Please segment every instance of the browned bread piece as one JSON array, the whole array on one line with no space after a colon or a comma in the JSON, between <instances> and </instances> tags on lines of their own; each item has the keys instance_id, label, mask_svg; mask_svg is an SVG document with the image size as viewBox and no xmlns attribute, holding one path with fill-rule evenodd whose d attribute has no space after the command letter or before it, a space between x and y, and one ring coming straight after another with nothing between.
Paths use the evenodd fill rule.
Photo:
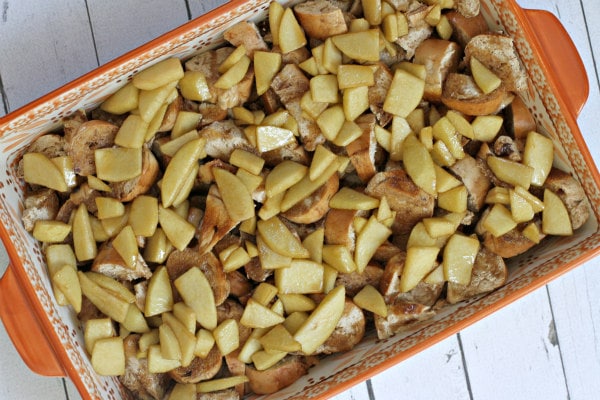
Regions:
<instances>
[{"instance_id":1,"label":"browned bread piece","mask_svg":"<svg viewBox=\"0 0 600 400\"><path fill-rule=\"evenodd\" d=\"M236 148L257 154L256 148L248 141L241 128L236 125L232 120L227 119L222 121L215 122L203 128L199 133L200 137L206 139L205 150L210 157L217 158L225 162L228 162L231 154Z\"/></svg>"},{"instance_id":2,"label":"browned bread piece","mask_svg":"<svg viewBox=\"0 0 600 400\"><path fill-rule=\"evenodd\" d=\"M65 147L68 155L72 160L75 173L82 176L92 175L96 173L94 151L97 149L111 147L114 143L114 139L119 128L117 126L105 121L96 120L92 120L87 122L82 123L74 133L71 138L67 139Z\"/></svg>"},{"instance_id":3,"label":"browned bread piece","mask_svg":"<svg viewBox=\"0 0 600 400\"><path fill-rule=\"evenodd\" d=\"M489 292L503 285L506 281L508 274L507 268L503 258L485 247L482 247L477 255L473 266L471 280L468 285L463 285L456 283L448 282L447 291L447 301L452 304L472 297L484 293Z\"/></svg>"},{"instance_id":4,"label":"browned bread piece","mask_svg":"<svg viewBox=\"0 0 600 400\"><path fill-rule=\"evenodd\" d=\"M506 108L505 125L508 131L514 138L523 140L526 139L527 135L530 131L535 131L537 127L534 117L523 101L520 96L515 96L515 97L511 104Z\"/></svg>"},{"instance_id":5,"label":"browned bread piece","mask_svg":"<svg viewBox=\"0 0 600 400\"><path fill-rule=\"evenodd\" d=\"M325 218L324 229L324 233L325 243L330 244L344 245L352 252L355 246L356 234L353 223L355 217L359 214L359 210L330 209Z\"/></svg>"},{"instance_id":6,"label":"browned bread piece","mask_svg":"<svg viewBox=\"0 0 600 400\"><path fill-rule=\"evenodd\" d=\"M479 88L471 76L457 73L450 73L446 79L443 88L441 99L442 103L449 108L456 110L464 114L474 116L496 114L512 101L514 96L510 93L508 93L506 88L503 84L495 90L488 94L484 94Z\"/></svg>"},{"instance_id":7,"label":"browned bread piece","mask_svg":"<svg viewBox=\"0 0 600 400\"><path fill-rule=\"evenodd\" d=\"M429 306L432 306L440 296L444 286L444 282L433 284L422 281L414 288L408 292L402 293L400 290L400 278L405 264L406 256L406 252L401 252L389 259L386 265L378 287L385 299L387 303L392 303L397 299L412 303L417 303Z\"/></svg>"},{"instance_id":8,"label":"browned bread piece","mask_svg":"<svg viewBox=\"0 0 600 400\"><path fill-rule=\"evenodd\" d=\"M431 310L431 307L421 304L408 302L398 299L388 305L388 314L385 318L378 315L374 318L378 339L385 339L390 337L397 333L410 329L417 322L427 320L434 316L435 312Z\"/></svg>"},{"instance_id":9,"label":"browned bread piece","mask_svg":"<svg viewBox=\"0 0 600 400\"><path fill-rule=\"evenodd\" d=\"M351 162L355 169L357 174L362 182L367 182L377 173L376 159L377 147L378 145L375 136L375 127L376 119L373 114L364 114L357 118L355 121L362 131L362 135L346 146L346 150Z\"/></svg>"},{"instance_id":10,"label":"browned bread piece","mask_svg":"<svg viewBox=\"0 0 600 400\"><path fill-rule=\"evenodd\" d=\"M491 70L500 78L508 91L519 92L526 91L528 86L528 78L524 67L521 62L515 46L514 41L511 37L499 34L488 33L474 36L465 47L465 60L468 66L471 57L474 57Z\"/></svg>"},{"instance_id":11,"label":"browned bread piece","mask_svg":"<svg viewBox=\"0 0 600 400\"><path fill-rule=\"evenodd\" d=\"M431 38L423 41L415 51L414 62L425 66L426 74L425 82L424 99L430 101L439 101L441 97L443 84L448 74L457 70L461 55L461 49L459 45L451 41Z\"/></svg>"},{"instance_id":12,"label":"browned bread piece","mask_svg":"<svg viewBox=\"0 0 600 400\"><path fill-rule=\"evenodd\" d=\"M306 34L312 38L324 40L331 36L347 32L347 27L342 10L327 0L309 0L309 1L299 4L294 7L294 12Z\"/></svg>"},{"instance_id":13,"label":"browned bread piece","mask_svg":"<svg viewBox=\"0 0 600 400\"><path fill-rule=\"evenodd\" d=\"M484 205L486 196L491 186L487 164L483 160L474 158L468 155L467 155L449 168L453 173L459 177L467 189L468 193L468 197L467 201L468 209L474 212L478 212Z\"/></svg>"},{"instance_id":14,"label":"browned bread piece","mask_svg":"<svg viewBox=\"0 0 600 400\"><path fill-rule=\"evenodd\" d=\"M364 272L339 273L336 281L335 286L341 285L345 286L347 296L353 297L361 291L367 284L377 288L380 284L384 272L382 268L375 264L370 264L365 267Z\"/></svg>"},{"instance_id":15,"label":"browned bread piece","mask_svg":"<svg viewBox=\"0 0 600 400\"><path fill-rule=\"evenodd\" d=\"M339 186L339 178L337 173L334 173L325 184L324 184L309 196L295 205L281 215L293 222L301 224L310 224L322 219L329 210L329 201L338 190Z\"/></svg>"},{"instance_id":16,"label":"browned bread piece","mask_svg":"<svg viewBox=\"0 0 600 400\"><path fill-rule=\"evenodd\" d=\"M315 354L330 354L350 350L364 338L366 320L362 309L355 304L352 300L346 298L342 315L334 330L327 340L315 350Z\"/></svg>"},{"instance_id":17,"label":"browned bread piece","mask_svg":"<svg viewBox=\"0 0 600 400\"><path fill-rule=\"evenodd\" d=\"M223 357L217 346L215 345L208 354L206 358L196 357L193 359L189 366L185 367L181 366L168 372L168 374L175 382L182 383L197 383L203 380L207 380L215 377L220 370L223 364Z\"/></svg>"},{"instance_id":18,"label":"browned bread piece","mask_svg":"<svg viewBox=\"0 0 600 400\"><path fill-rule=\"evenodd\" d=\"M223 36L228 42L237 47L244 44L246 50L246 54L251 58L253 57L255 51L267 51L268 47L261 35L256 25L253 22L243 21L236 24L224 32Z\"/></svg>"},{"instance_id":19,"label":"browned bread piece","mask_svg":"<svg viewBox=\"0 0 600 400\"><path fill-rule=\"evenodd\" d=\"M487 208L482 215L475 229L484 247L498 255L504 258L510 258L523 253L533 247L536 243L531 240L524 235L521 230L523 227L519 226L502 235L497 237L493 235L483 227L482 222L491 208ZM540 220L536 218L535 222L541 232Z\"/></svg>"},{"instance_id":20,"label":"browned bread piece","mask_svg":"<svg viewBox=\"0 0 600 400\"><path fill-rule=\"evenodd\" d=\"M55 191L51 189L44 188L27 194L24 201L24 208L21 219L26 230L29 232L33 231L35 223L40 220L52 220L56 218L59 208L59 200Z\"/></svg>"},{"instance_id":21,"label":"browned bread piece","mask_svg":"<svg viewBox=\"0 0 600 400\"><path fill-rule=\"evenodd\" d=\"M170 380L168 374L158 373L149 373L147 358L138 357L139 349L139 340L141 335L137 334L131 334L124 338L123 342L125 354L125 373L119 377L119 381L131 392L136 399L145 400L163 399L170 384Z\"/></svg>"},{"instance_id":22,"label":"browned bread piece","mask_svg":"<svg viewBox=\"0 0 600 400\"><path fill-rule=\"evenodd\" d=\"M247 365L246 374L249 380L249 386L252 391L257 394L270 394L290 385L302 376L307 374L310 367L317 363L317 359L313 357L305 357L294 355L289 355L273 366L265 370L261 371L256 370L252 365Z\"/></svg>"},{"instance_id":23,"label":"browned bread piece","mask_svg":"<svg viewBox=\"0 0 600 400\"><path fill-rule=\"evenodd\" d=\"M110 186L112 190L111 195L120 201L125 202L131 201L138 196L148 192L156 182L160 169L158 162L151 151L146 148L143 148L142 155L142 171L140 175L132 179L120 182L112 182Z\"/></svg>"},{"instance_id":24,"label":"browned bread piece","mask_svg":"<svg viewBox=\"0 0 600 400\"><path fill-rule=\"evenodd\" d=\"M413 58L416 50L422 42L431 36L433 29L425 20L425 18L433 6L424 5L418 2L412 2L406 15L408 20L409 29L408 34L402 36L397 39L396 42L402 49L406 51L406 58L409 59Z\"/></svg>"},{"instance_id":25,"label":"browned bread piece","mask_svg":"<svg viewBox=\"0 0 600 400\"><path fill-rule=\"evenodd\" d=\"M480 34L487 33L489 29L483 15L479 13L475 16L471 17L466 17L459 12L454 10L445 14L453 29L453 39L460 44L460 46L464 48L469 41L474 37Z\"/></svg>"},{"instance_id":26,"label":"browned bread piece","mask_svg":"<svg viewBox=\"0 0 600 400\"><path fill-rule=\"evenodd\" d=\"M274 78L271 84L271 87L277 95L284 106L296 120L298 124L299 134L304 146L307 151L314 151L318 145L324 143L325 139L315 121L311 118L306 117L300 105L300 101L302 97L310 88L310 84L308 79L297 65L293 64L287 64L282 69Z\"/></svg>"},{"instance_id":27,"label":"browned bread piece","mask_svg":"<svg viewBox=\"0 0 600 400\"><path fill-rule=\"evenodd\" d=\"M100 248L97 255L94 260L91 269L92 271L100 273L118 280L127 281L132 281L138 279L150 279L152 272L141 255L138 254L134 268L128 266L123 259L112 245L112 242L105 242Z\"/></svg>"},{"instance_id":28,"label":"browned bread piece","mask_svg":"<svg viewBox=\"0 0 600 400\"><path fill-rule=\"evenodd\" d=\"M480 0L456 0L455 8L457 9L459 13L468 18L474 17L480 14Z\"/></svg>"},{"instance_id":29,"label":"browned bread piece","mask_svg":"<svg viewBox=\"0 0 600 400\"><path fill-rule=\"evenodd\" d=\"M427 193L416 185L403 169L395 169L389 171L379 172L370 180L365 190L366 194L380 199L385 196L392 210L398 212L393 224L392 229L395 234L406 234L423 218L432 216L435 204L435 198Z\"/></svg>"},{"instance_id":30,"label":"browned bread piece","mask_svg":"<svg viewBox=\"0 0 600 400\"><path fill-rule=\"evenodd\" d=\"M172 130L177 117L179 113L184 107L184 100L182 96L177 96L177 98L170 103L167 108L161 124L156 132L166 132Z\"/></svg>"},{"instance_id":31,"label":"browned bread piece","mask_svg":"<svg viewBox=\"0 0 600 400\"><path fill-rule=\"evenodd\" d=\"M558 195L565 205L568 211L571 223L573 229L577 229L583 225L588 219L591 213L591 209L583 188L578 181L569 174L556 168L552 168L544 183L544 187L549 189Z\"/></svg>"},{"instance_id":32,"label":"browned bread piece","mask_svg":"<svg viewBox=\"0 0 600 400\"><path fill-rule=\"evenodd\" d=\"M374 72L374 85L368 87L368 99L371 112L376 116L377 120L382 127L386 126L392 121L392 115L383 110L383 105L392 82L393 75L388 67L383 63L379 62Z\"/></svg>"},{"instance_id":33,"label":"browned bread piece","mask_svg":"<svg viewBox=\"0 0 600 400\"><path fill-rule=\"evenodd\" d=\"M170 279L173 281L190 269L196 267L201 270L210 284L212 289L216 306L222 304L228 297L230 290L229 282L225 273L219 260L211 251L204 254L199 254L197 249L193 248L187 248L182 251L177 250L172 252L167 259L166 266Z\"/></svg>"}]
</instances>

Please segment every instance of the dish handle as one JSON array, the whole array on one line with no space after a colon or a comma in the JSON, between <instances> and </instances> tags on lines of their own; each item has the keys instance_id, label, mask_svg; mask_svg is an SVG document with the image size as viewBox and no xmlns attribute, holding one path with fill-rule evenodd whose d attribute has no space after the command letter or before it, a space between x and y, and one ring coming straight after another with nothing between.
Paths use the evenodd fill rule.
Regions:
<instances>
[{"instance_id":1,"label":"dish handle","mask_svg":"<svg viewBox=\"0 0 600 400\"><path fill-rule=\"evenodd\" d=\"M525 9L525 15L545 55L544 59L554 79L555 84L560 91L568 109L572 114L576 119L589 96L589 84L585 67L575 45L562 24L554 14L544 10Z\"/></svg>"},{"instance_id":2,"label":"dish handle","mask_svg":"<svg viewBox=\"0 0 600 400\"><path fill-rule=\"evenodd\" d=\"M12 342L26 365L35 373L46 376L65 376L65 373L42 327L36 317L36 313L19 283L10 263L0 281L0 317Z\"/></svg>"}]
</instances>

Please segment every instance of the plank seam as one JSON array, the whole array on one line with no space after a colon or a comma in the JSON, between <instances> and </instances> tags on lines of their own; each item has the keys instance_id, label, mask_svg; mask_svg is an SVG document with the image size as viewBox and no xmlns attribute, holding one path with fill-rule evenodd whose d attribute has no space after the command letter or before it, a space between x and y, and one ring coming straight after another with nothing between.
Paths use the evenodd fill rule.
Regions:
<instances>
[{"instance_id":1,"label":"plank seam","mask_svg":"<svg viewBox=\"0 0 600 400\"><path fill-rule=\"evenodd\" d=\"M0 75L0 97L2 97L2 101L4 110L4 114L8 114L10 109L10 104L9 106L8 98L6 94L2 80L1 73Z\"/></svg>"},{"instance_id":2,"label":"plank seam","mask_svg":"<svg viewBox=\"0 0 600 400\"><path fill-rule=\"evenodd\" d=\"M186 11L187 13L188 20L190 20L192 19L192 15L191 8L189 4L189 0L185 0Z\"/></svg>"},{"instance_id":3,"label":"plank seam","mask_svg":"<svg viewBox=\"0 0 600 400\"><path fill-rule=\"evenodd\" d=\"M556 322L553 308L552 299L550 295L548 286L546 285L545 287L548 300L551 317L552 318L551 323L554 327L555 333L556 346L558 347L558 352L565 386L567 393L567 400L571 399L570 398L570 393L569 384L566 373L565 368L559 336L556 330Z\"/></svg>"},{"instance_id":4,"label":"plank seam","mask_svg":"<svg viewBox=\"0 0 600 400\"><path fill-rule=\"evenodd\" d=\"M87 12L88 21L90 28L95 55L98 67L99 65L100 67L100 62L96 42L93 25L87 0L85 0L86 14Z\"/></svg>"},{"instance_id":5,"label":"plank seam","mask_svg":"<svg viewBox=\"0 0 600 400\"><path fill-rule=\"evenodd\" d=\"M591 56L594 68L594 69L596 80L597 85L600 86L600 80L596 59L589 29L588 24L585 7L584 8L583 0L580 0L580 5L585 25L585 29L588 41L588 45L590 48Z\"/></svg>"},{"instance_id":6,"label":"plank seam","mask_svg":"<svg viewBox=\"0 0 600 400\"><path fill-rule=\"evenodd\" d=\"M375 397L373 389L371 380L370 379L366 381L366 385L368 394L369 400L375 400Z\"/></svg>"},{"instance_id":7,"label":"plank seam","mask_svg":"<svg viewBox=\"0 0 600 400\"><path fill-rule=\"evenodd\" d=\"M469 399L472 400L474 399L471 385L468 370L467 364L464 351L460 332L456 334L462 361L465 378L467 389L469 395Z\"/></svg>"},{"instance_id":8,"label":"plank seam","mask_svg":"<svg viewBox=\"0 0 600 400\"><path fill-rule=\"evenodd\" d=\"M62 379L63 389L65 393L65 396L66 400L69 400L69 394L67 388L67 386L65 378L60 378Z\"/></svg>"}]
</instances>

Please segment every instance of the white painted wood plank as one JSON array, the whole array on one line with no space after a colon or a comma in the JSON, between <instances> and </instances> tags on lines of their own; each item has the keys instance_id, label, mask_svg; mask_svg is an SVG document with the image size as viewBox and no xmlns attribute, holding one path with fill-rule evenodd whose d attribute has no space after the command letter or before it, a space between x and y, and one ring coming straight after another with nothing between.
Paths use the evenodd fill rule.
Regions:
<instances>
[{"instance_id":1,"label":"white painted wood plank","mask_svg":"<svg viewBox=\"0 0 600 400\"><path fill-rule=\"evenodd\" d=\"M460 336L473 399L497 400L512 398L527 399L542 398L547 400L568 398L559 350L555 340L552 315L549 305L546 288L544 287L492 315L461 332Z\"/></svg>"},{"instance_id":2,"label":"white painted wood plank","mask_svg":"<svg viewBox=\"0 0 600 400\"><path fill-rule=\"evenodd\" d=\"M376 400L392 400L400 398L409 398L415 400L441 399L450 400L461 400L469 398L467 383L458 341L456 335L446 339L424 351L418 355L407 360L372 378L371 379L373 393Z\"/></svg>"},{"instance_id":3,"label":"white painted wood plank","mask_svg":"<svg viewBox=\"0 0 600 400\"><path fill-rule=\"evenodd\" d=\"M84 0L58 0L50 2L35 0L3 0L2 5L2 16L0 23L0 68L4 89L10 109L13 110L81 75L97 66L96 58L87 16Z\"/></svg>"},{"instance_id":4,"label":"white painted wood plank","mask_svg":"<svg viewBox=\"0 0 600 400\"><path fill-rule=\"evenodd\" d=\"M167 32L188 21L188 17L185 0L149 0L145 1L133 0L88 0L87 2L99 63L103 64Z\"/></svg>"},{"instance_id":5,"label":"white painted wood plank","mask_svg":"<svg viewBox=\"0 0 600 400\"><path fill-rule=\"evenodd\" d=\"M331 400L365 400L369 398L369 395L366 383L363 382L343 392L338 395L331 398Z\"/></svg>"},{"instance_id":6,"label":"white painted wood plank","mask_svg":"<svg viewBox=\"0 0 600 400\"><path fill-rule=\"evenodd\" d=\"M195 18L212 10L220 5L225 4L228 0L187 0L191 14L192 18Z\"/></svg>"}]
</instances>

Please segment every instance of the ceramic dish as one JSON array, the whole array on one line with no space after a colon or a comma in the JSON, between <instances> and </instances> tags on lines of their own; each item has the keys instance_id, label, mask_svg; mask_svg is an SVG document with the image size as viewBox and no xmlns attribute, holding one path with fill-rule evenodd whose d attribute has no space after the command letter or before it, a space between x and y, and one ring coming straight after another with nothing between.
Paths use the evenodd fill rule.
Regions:
<instances>
[{"instance_id":1,"label":"ceramic dish","mask_svg":"<svg viewBox=\"0 0 600 400\"><path fill-rule=\"evenodd\" d=\"M600 251L600 232L598 228L600 197L600 178L577 126L576 118L588 95L587 77L579 55L563 27L553 15L546 12L521 9L513 0L482 0L482 11L492 29L503 30L515 39L516 46L529 75L530 89L524 99L537 121L539 129L554 140L562 169L570 171L582 184L593 210L591 218L574 236L549 239L523 255L509 260L510 275L506 285L487 295L443 309L438 315L415 331L379 341L373 333L351 352L330 356L293 385L267 398L289 399L324 398L340 392L417 353L530 292L594 256ZM69 376L85 399L120 399L128 396L117 379L100 377L94 373L84 349L82 331L70 308L58 306L55 302L40 246L23 228L20 217L23 207L24 183L16 177L16 164L29 143L41 135L58 127L62 118L79 109L92 109L140 70L167 57L185 57L220 44L222 31L240 21L261 19L266 16L269 0L234 0L229 3L119 58L34 102L0 119L0 233L10 258L10 264L0 282L0 315L15 346L28 366L36 373L52 376Z\"/></svg>"}]
</instances>

